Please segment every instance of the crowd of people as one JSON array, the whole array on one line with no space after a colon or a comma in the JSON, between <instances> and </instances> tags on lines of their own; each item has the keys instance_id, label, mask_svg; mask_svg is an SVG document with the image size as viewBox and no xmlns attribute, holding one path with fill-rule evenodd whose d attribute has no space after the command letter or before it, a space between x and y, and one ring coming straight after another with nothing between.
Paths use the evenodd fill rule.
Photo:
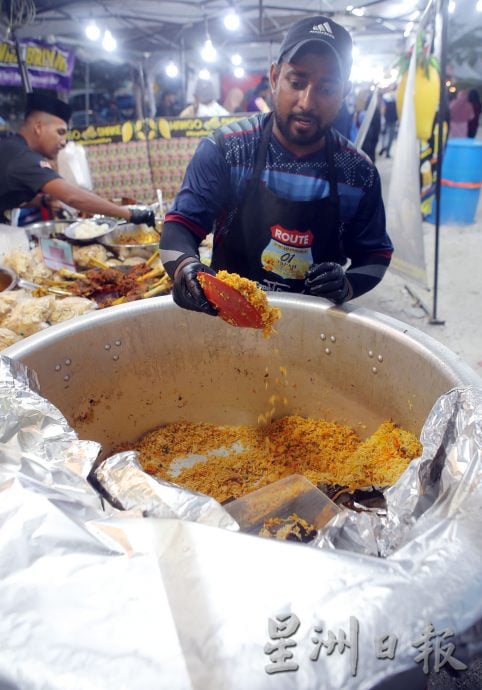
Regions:
<instances>
[{"instance_id":1,"label":"crowd of people","mask_svg":"<svg viewBox=\"0 0 482 690\"><path fill-rule=\"evenodd\" d=\"M267 76L262 76L256 85L245 92L240 88L235 86L229 89L222 101L216 97L216 89L212 80L201 78L197 79L193 91L192 101L183 107L180 101L178 92L168 89L162 91L158 100L156 110L156 116L173 117L213 116L246 112L269 112L271 108L270 101L270 91L269 80Z\"/></svg>"},{"instance_id":2,"label":"crowd of people","mask_svg":"<svg viewBox=\"0 0 482 690\"><path fill-rule=\"evenodd\" d=\"M356 142L358 134L369 108L369 117L370 123L359 146L374 163L378 157L391 158L392 147L397 135L399 117L397 110L395 86L374 93L375 102L370 106L374 91L364 87L354 88L343 102L333 126L351 142ZM199 79L194 87L192 103L184 107L180 105L178 95L175 91L169 89L162 92L158 101L156 115L170 117L212 116L242 113L261 112L266 113L272 111L272 97L268 77L263 76L255 87L244 92L239 86L230 88L223 99L217 99L214 84L208 80ZM479 92L475 89L468 91L461 88L451 98L447 119L450 123L450 137L476 137L480 119L481 103Z\"/></svg>"}]
</instances>

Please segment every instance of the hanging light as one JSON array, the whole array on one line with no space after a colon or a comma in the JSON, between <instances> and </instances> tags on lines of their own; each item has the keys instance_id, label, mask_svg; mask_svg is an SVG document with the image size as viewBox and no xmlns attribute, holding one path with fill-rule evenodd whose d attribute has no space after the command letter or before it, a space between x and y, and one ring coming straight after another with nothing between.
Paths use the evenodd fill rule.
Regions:
<instances>
[{"instance_id":1,"label":"hanging light","mask_svg":"<svg viewBox=\"0 0 482 690\"><path fill-rule=\"evenodd\" d=\"M456 8L456 5L455 0L450 0L449 4L448 5L448 10L450 14L453 14Z\"/></svg>"},{"instance_id":2,"label":"hanging light","mask_svg":"<svg viewBox=\"0 0 482 690\"><path fill-rule=\"evenodd\" d=\"M408 37L414 27L414 21L413 23L412 21L408 23L404 32L404 37Z\"/></svg>"},{"instance_id":3,"label":"hanging light","mask_svg":"<svg viewBox=\"0 0 482 690\"><path fill-rule=\"evenodd\" d=\"M477 4L476 5L476 9L478 12L482 12L482 0L478 0Z\"/></svg>"},{"instance_id":4,"label":"hanging light","mask_svg":"<svg viewBox=\"0 0 482 690\"><path fill-rule=\"evenodd\" d=\"M352 14L353 14L360 17L364 15L365 13L365 8L361 7L357 7L352 10Z\"/></svg>"},{"instance_id":5,"label":"hanging light","mask_svg":"<svg viewBox=\"0 0 482 690\"><path fill-rule=\"evenodd\" d=\"M210 38L207 38L203 47L201 51L201 56L205 62L212 63L216 61L217 56L217 52Z\"/></svg>"},{"instance_id":6,"label":"hanging light","mask_svg":"<svg viewBox=\"0 0 482 690\"><path fill-rule=\"evenodd\" d=\"M234 76L239 79L243 78L245 76L245 72L244 68L240 66L236 66L233 71Z\"/></svg>"},{"instance_id":7,"label":"hanging light","mask_svg":"<svg viewBox=\"0 0 482 690\"><path fill-rule=\"evenodd\" d=\"M204 68L200 70L198 75L199 79L204 80L209 80L211 77L211 75L208 69Z\"/></svg>"},{"instance_id":8,"label":"hanging light","mask_svg":"<svg viewBox=\"0 0 482 690\"><path fill-rule=\"evenodd\" d=\"M231 56L231 61L234 66L238 66L242 64L242 57L240 54L236 53Z\"/></svg>"},{"instance_id":9,"label":"hanging light","mask_svg":"<svg viewBox=\"0 0 482 690\"><path fill-rule=\"evenodd\" d=\"M86 25L85 30L85 34L88 39L92 41L97 41L100 37L101 32L100 29L94 20L90 20L88 24Z\"/></svg>"},{"instance_id":10,"label":"hanging light","mask_svg":"<svg viewBox=\"0 0 482 690\"><path fill-rule=\"evenodd\" d=\"M104 34L102 45L104 49L108 52L112 52L116 50L117 45L117 41L109 30L106 30Z\"/></svg>"},{"instance_id":11,"label":"hanging light","mask_svg":"<svg viewBox=\"0 0 482 690\"><path fill-rule=\"evenodd\" d=\"M168 77L173 79L177 77L179 73L179 69L175 62L172 60L170 60L167 65L165 69L165 72Z\"/></svg>"},{"instance_id":12,"label":"hanging light","mask_svg":"<svg viewBox=\"0 0 482 690\"><path fill-rule=\"evenodd\" d=\"M235 31L239 29L240 23L240 17L232 7L224 17L224 24L226 29L230 31Z\"/></svg>"}]
</instances>

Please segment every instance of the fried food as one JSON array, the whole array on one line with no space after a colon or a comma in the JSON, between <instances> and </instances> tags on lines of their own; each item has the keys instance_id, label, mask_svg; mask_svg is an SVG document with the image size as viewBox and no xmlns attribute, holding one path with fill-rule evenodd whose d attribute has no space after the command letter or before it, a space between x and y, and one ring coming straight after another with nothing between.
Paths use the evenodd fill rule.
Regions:
<instances>
[{"instance_id":1,"label":"fried food","mask_svg":"<svg viewBox=\"0 0 482 690\"><path fill-rule=\"evenodd\" d=\"M19 302L2 321L2 326L24 337L32 334L44 329L49 325L48 321L56 298L52 295L42 297L26 299Z\"/></svg>"},{"instance_id":2,"label":"fried food","mask_svg":"<svg viewBox=\"0 0 482 690\"><path fill-rule=\"evenodd\" d=\"M11 290L13 291L4 292L0 294L0 323L12 310L17 304L28 296L26 290Z\"/></svg>"},{"instance_id":3,"label":"fried food","mask_svg":"<svg viewBox=\"0 0 482 690\"><path fill-rule=\"evenodd\" d=\"M108 255L106 248L102 245L96 244L84 246L73 246L72 251L75 264L82 269L87 269L92 267L92 259L105 263L107 261Z\"/></svg>"},{"instance_id":4,"label":"fried food","mask_svg":"<svg viewBox=\"0 0 482 690\"><path fill-rule=\"evenodd\" d=\"M363 442L352 428L338 423L289 415L262 427L246 426L217 426L212 424L183 422L168 424L147 434L137 442L122 447L138 450L141 463L146 472L188 488L214 497L220 502L236 498L291 474L302 474L314 484L345 486L349 491L374 485L386 487L393 484L412 459L420 454L421 446L413 434L400 429L390 422L385 422L368 441ZM207 458L188 467L181 460L193 455Z\"/></svg>"},{"instance_id":5,"label":"fried food","mask_svg":"<svg viewBox=\"0 0 482 690\"><path fill-rule=\"evenodd\" d=\"M63 272L64 279L70 276L73 280L62 285L73 295L92 298L101 308L133 300L169 293L172 284L162 265L154 270L144 262L129 266L128 272L116 268L92 269L80 274Z\"/></svg>"},{"instance_id":6,"label":"fried food","mask_svg":"<svg viewBox=\"0 0 482 690\"><path fill-rule=\"evenodd\" d=\"M74 296L68 296L62 299L56 299L53 305L49 319L50 324L58 323L81 315L87 313L95 308L95 304L90 300L85 298Z\"/></svg>"},{"instance_id":7,"label":"fried food","mask_svg":"<svg viewBox=\"0 0 482 690\"><path fill-rule=\"evenodd\" d=\"M53 276L53 271L46 266L39 248L29 251L25 251L17 249L13 250L4 256L3 263L8 267L15 271L19 277L39 284L43 284Z\"/></svg>"},{"instance_id":8,"label":"fried food","mask_svg":"<svg viewBox=\"0 0 482 690\"><path fill-rule=\"evenodd\" d=\"M0 327L0 351L12 345L23 338L17 334L13 331L7 328Z\"/></svg>"}]
</instances>

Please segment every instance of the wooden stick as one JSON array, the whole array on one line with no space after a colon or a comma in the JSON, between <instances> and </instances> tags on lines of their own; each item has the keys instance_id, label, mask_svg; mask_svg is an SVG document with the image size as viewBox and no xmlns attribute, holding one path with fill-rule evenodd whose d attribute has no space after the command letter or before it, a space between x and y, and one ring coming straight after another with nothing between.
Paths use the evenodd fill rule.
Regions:
<instances>
[{"instance_id":1,"label":"wooden stick","mask_svg":"<svg viewBox=\"0 0 482 690\"><path fill-rule=\"evenodd\" d=\"M126 296L121 296L123 297L119 297L112 301L110 304L112 306L124 303L127 299Z\"/></svg>"},{"instance_id":2,"label":"wooden stick","mask_svg":"<svg viewBox=\"0 0 482 690\"><path fill-rule=\"evenodd\" d=\"M143 282L150 279L156 277L165 275L165 271L163 266L160 266L140 276L136 279L139 282Z\"/></svg>"},{"instance_id":3,"label":"wooden stick","mask_svg":"<svg viewBox=\"0 0 482 690\"><path fill-rule=\"evenodd\" d=\"M147 259L146 264L147 266L151 266L152 264L159 255L159 249L156 249L151 256Z\"/></svg>"},{"instance_id":4,"label":"wooden stick","mask_svg":"<svg viewBox=\"0 0 482 690\"><path fill-rule=\"evenodd\" d=\"M90 283L90 279L84 274L77 272L71 271L67 269L62 268L57 272L62 276L68 278L81 280L85 282Z\"/></svg>"},{"instance_id":5,"label":"wooden stick","mask_svg":"<svg viewBox=\"0 0 482 690\"><path fill-rule=\"evenodd\" d=\"M110 269L111 267L106 263L94 257L90 257L89 260L89 264L96 267L103 269Z\"/></svg>"},{"instance_id":6,"label":"wooden stick","mask_svg":"<svg viewBox=\"0 0 482 690\"><path fill-rule=\"evenodd\" d=\"M142 297L145 298L149 298L160 294L164 294L168 291L169 287L168 283L164 282L159 282L156 287L153 287L144 293L143 293Z\"/></svg>"}]
</instances>

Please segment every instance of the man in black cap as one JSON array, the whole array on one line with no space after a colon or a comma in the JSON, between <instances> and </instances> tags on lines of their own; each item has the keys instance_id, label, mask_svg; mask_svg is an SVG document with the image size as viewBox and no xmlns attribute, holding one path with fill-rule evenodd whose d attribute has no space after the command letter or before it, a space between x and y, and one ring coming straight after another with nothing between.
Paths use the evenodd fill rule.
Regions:
<instances>
[{"instance_id":1,"label":"man in black cap","mask_svg":"<svg viewBox=\"0 0 482 690\"><path fill-rule=\"evenodd\" d=\"M352 40L345 29L326 16L304 18L292 26L283 40L277 62L269 70L274 113L255 115L219 129L213 136L202 140L187 170L183 184L172 209L167 215L161 240L161 259L174 281L173 297L178 306L211 314L216 313L205 297L196 277L198 272L224 269L257 281L265 290L278 290L320 296L339 304L372 290L382 278L390 261L393 248L385 227L385 217L378 172L369 160L331 126L351 86L349 80L352 63ZM198 246L214 225L214 239L211 270L199 262Z\"/></svg>"},{"instance_id":2,"label":"man in black cap","mask_svg":"<svg viewBox=\"0 0 482 690\"><path fill-rule=\"evenodd\" d=\"M27 101L24 121L17 135L0 141L0 159L2 163L0 170L0 222L6 223L5 211L25 205L45 204L50 199L56 199L72 207L85 212L122 218L136 224L143 223L154 226L154 214L152 210L134 209L119 206L93 193L67 182L53 169L52 164L61 149L65 146L71 110L69 105L58 99L39 93L27 94Z\"/></svg>"}]
</instances>

